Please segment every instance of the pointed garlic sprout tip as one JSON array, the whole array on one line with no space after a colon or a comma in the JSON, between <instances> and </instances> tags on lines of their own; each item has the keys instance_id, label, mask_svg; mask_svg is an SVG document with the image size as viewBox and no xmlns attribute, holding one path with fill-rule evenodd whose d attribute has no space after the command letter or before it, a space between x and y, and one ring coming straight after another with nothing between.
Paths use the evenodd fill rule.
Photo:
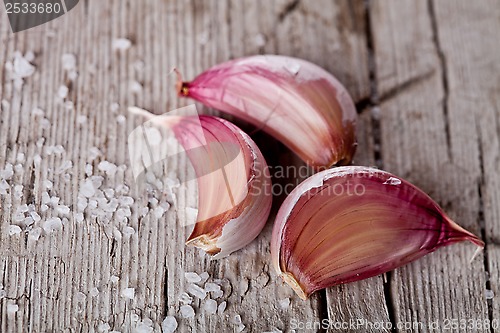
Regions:
<instances>
[{"instance_id":1,"label":"pointed garlic sprout tip","mask_svg":"<svg viewBox=\"0 0 500 333\"><path fill-rule=\"evenodd\" d=\"M478 237L453 222L427 194L408 182L387 172L367 167L350 166L325 170L310 177L296 187L285 200L278 212L273 230L271 249L272 262L276 271L296 292L302 298L307 297L315 291L336 285L360 280L384 273L406 264L447 245L468 240L481 248L485 245Z\"/></svg>"},{"instance_id":2,"label":"pointed garlic sprout tip","mask_svg":"<svg viewBox=\"0 0 500 333\"><path fill-rule=\"evenodd\" d=\"M249 122L262 129L281 141L307 163L319 170L335 165L349 165L356 148L355 130L357 114L353 101L344 86L332 75L322 68L305 60L277 55L260 55L232 60L215 66L202 73L190 82L182 82L180 75L176 86L179 96L190 97L206 105L227 113Z\"/></svg>"}]
</instances>

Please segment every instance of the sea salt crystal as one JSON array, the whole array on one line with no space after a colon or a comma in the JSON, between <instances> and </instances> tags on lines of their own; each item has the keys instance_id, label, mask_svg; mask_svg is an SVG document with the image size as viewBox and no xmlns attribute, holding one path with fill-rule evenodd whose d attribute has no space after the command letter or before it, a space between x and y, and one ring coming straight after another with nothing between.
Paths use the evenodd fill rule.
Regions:
<instances>
[{"instance_id":1,"label":"sea salt crystal","mask_svg":"<svg viewBox=\"0 0 500 333\"><path fill-rule=\"evenodd\" d=\"M205 290L197 285L193 284L190 284L187 289L188 292L194 296L200 299L204 299L206 297L206 293Z\"/></svg>"},{"instance_id":2,"label":"sea salt crystal","mask_svg":"<svg viewBox=\"0 0 500 333\"><path fill-rule=\"evenodd\" d=\"M12 164L8 163L7 162L4 169L0 171L0 178L4 179L5 180L10 180L13 175L14 175L13 166Z\"/></svg>"},{"instance_id":3,"label":"sea salt crystal","mask_svg":"<svg viewBox=\"0 0 500 333\"><path fill-rule=\"evenodd\" d=\"M217 290L219 291L212 292L212 297L216 299L217 299L223 296L223 291L221 290Z\"/></svg>"},{"instance_id":4,"label":"sea salt crystal","mask_svg":"<svg viewBox=\"0 0 500 333\"><path fill-rule=\"evenodd\" d=\"M44 117L45 113L44 111L39 108L34 108L31 112L32 115L36 117Z\"/></svg>"},{"instance_id":5,"label":"sea salt crystal","mask_svg":"<svg viewBox=\"0 0 500 333\"><path fill-rule=\"evenodd\" d=\"M30 62L34 61L35 57L35 55L33 51L27 51L24 56L25 59Z\"/></svg>"},{"instance_id":6,"label":"sea salt crystal","mask_svg":"<svg viewBox=\"0 0 500 333\"><path fill-rule=\"evenodd\" d=\"M18 153L16 157L16 161L20 163L24 162L25 160L25 154L23 153Z\"/></svg>"},{"instance_id":7,"label":"sea salt crystal","mask_svg":"<svg viewBox=\"0 0 500 333\"><path fill-rule=\"evenodd\" d=\"M15 313L19 310L19 306L16 304L8 303L7 306L7 314L11 314Z\"/></svg>"},{"instance_id":8,"label":"sea salt crystal","mask_svg":"<svg viewBox=\"0 0 500 333\"><path fill-rule=\"evenodd\" d=\"M68 53L64 53L61 58L62 64L64 70L69 71L74 70L76 67L76 58L74 54Z\"/></svg>"},{"instance_id":9,"label":"sea salt crystal","mask_svg":"<svg viewBox=\"0 0 500 333\"><path fill-rule=\"evenodd\" d=\"M201 278L197 273L193 272L186 272L185 271L184 276L187 282L192 283L196 283L201 281Z\"/></svg>"},{"instance_id":10,"label":"sea salt crystal","mask_svg":"<svg viewBox=\"0 0 500 333\"><path fill-rule=\"evenodd\" d=\"M154 330L152 326L152 322L150 325L148 321L143 320L143 321L137 323L135 327L132 331L134 333L152 333Z\"/></svg>"},{"instance_id":11,"label":"sea salt crystal","mask_svg":"<svg viewBox=\"0 0 500 333\"><path fill-rule=\"evenodd\" d=\"M90 161L92 161L96 159L98 157L102 155L102 152L96 147L92 147L89 149L89 153L88 157Z\"/></svg>"},{"instance_id":12,"label":"sea salt crystal","mask_svg":"<svg viewBox=\"0 0 500 333\"><path fill-rule=\"evenodd\" d=\"M390 178L386 180L383 184L392 185L399 185L401 184L401 180L399 179L394 177L390 177Z\"/></svg>"},{"instance_id":13,"label":"sea salt crystal","mask_svg":"<svg viewBox=\"0 0 500 333\"><path fill-rule=\"evenodd\" d=\"M119 277L114 275L113 274L110 278L110 281L115 284L118 283L119 279Z\"/></svg>"},{"instance_id":14,"label":"sea salt crystal","mask_svg":"<svg viewBox=\"0 0 500 333\"><path fill-rule=\"evenodd\" d=\"M91 179L87 179L81 184L80 189L80 193L84 196L88 198L92 197L95 193L95 190L94 185Z\"/></svg>"},{"instance_id":15,"label":"sea salt crystal","mask_svg":"<svg viewBox=\"0 0 500 333\"><path fill-rule=\"evenodd\" d=\"M217 312L218 315L222 315L223 314L225 310L227 305L226 301L224 301L220 303L218 307Z\"/></svg>"},{"instance_id":16,"label":"sea salt crystal","mask_svg":"<svg viewBox=\"0 0 500 333\"><path fill-rule=\"evenodd\" d=\"M260 33L256 35L254 39L255 44L257 47L261 47L265 46L266 42L266 36L261 33Z\"/></svg>"},{"instance_id":17,"label":"sea salt crystal","mask_svg":"<svg viewBox=\"0 0 500 333\"><path fill-rule=\"evenodd\" d=\"M281 309L288 309L290 305L290 299L288 298L284 298L286 299L283 299L279 301L279 305Z\"/></svg>"},{"instance_id":18,"label":"sea salt crystal","mask_svg":"<svg viewBox=\"0 0 500 333\"><path fill-rule=\"evenodd\" d=\"M22 185L15 185L14 188L14 195L15 199L21 199L23 196L23 191L22 193L24 186Z\"/></svg>"},{"instance_id":19,"label":"sea salt crystal","mask_svg":"<svg viewBox=\"0 0 500 333\"><path fill-rule=\"evenodd\" d=\"M135 229L129 226L125 226L122 231L123 235L126 236L130 236L134 234L135 234Z\"/></svg>"},{"instance_id":20,"label":"sea salt crystal","mask_svg":"<svg viewBox=\"0 0 500 333\"><path fill-rule=\"evenodd\" d=\"M290 72L291 74L296 75L299 71L301 67L299 63L295 61L287 61L285 64L285 66L286 70Z\"/></svg>"},{"instance_id":21,"label":"sea salt crystal","mask_svg":"<svg viewBox=\"0 0 500 333\"><path fill-rule=\"evenodd\" d=\"M116 118L117 122L121 124L125 123L126 121L126 117L122 115L118 115Z\"/></svg>"},{"instance_id":22,"label":"sea salt crystal","mask_svg":"<svg viewBox=\"0 0 500 333\"><path fill-rule=\"evenodd\" d=\"M164 320L161 325L163 333L171 333L175 332L178 326L178 324L176 318L172 316L167 316Z\"/></svg>"},{"instance_id":23,"label":"sea salt crystal","mask_svg":"<svg viewBox=\"0 0 500 333\"><path fill-rule=\"evenodd\" d=\"M35 70L35 68L28 60L21 56L16 56L13 62L13 70L16 76L16 78L25 78L30 76L34 74Z\"/></svg>"},{"instance_id":24,"label":"sea salt crystal","mask_svg":"<svg viewBox=\"0 0 500 333\"><path fill-rule=\"evenodd\" d=\"M131 93L133 93L137 94L141 92L143 88L141 84L137 81L133 80L129 82L129 89Z\"/></svg>"},{"instance_id":25,"label":"sea salt crystal","mask_svg":"<svg viewBox=\"0 0 500 333\"><path fill-rule=\"evenodd\" d=\"M132 44L130 40L125 38L118 38L113 41L113 49L116 50L120 51L124 51L128 49L132 46Z\"/></svg>"},{"instance_id":26,"label":"sea salt crystal","mask_svg":"<svg viewBox=\"0 0 500 333\"><path fill-rule=\"evenodd\" d=\"M51 217L46 220L43 225L43 229L48 233L52 232L59 229L62 229L63 226L62 221L59 217Z\"/></svg>"},{"instance_id":27,"label":"sea salt crystal","mask_svg":"<svg viewBox=\"0 0 500 333\"><path fill-rule=\"evenodd\" d=\"M41 219L40 215L37 212L33 211L29 213L34 222L39 222Z\"/></svg>"},{"instance_id":28,"label":"sea salt crystal","mask_svg":"<svg viewBox=\"0 0 500 333\"><path fill-rule=\"evenodd\" d=\"M192 302L192 297L188 294L185 292L184 292L180 295L179 300L182 304L191 304Z\"/></svg>"},{"instance_id":29,"label":"sea salt crystal","mask_svg":"<svg viewBox=\"0 0 500 333\"><path fill-rule=\"evenodd\" d=\"M180 313L183 318L190 318L194 317L195 313L194 309L189 305L182 305L180 308Z\"/></svg>"},{"instance_id":30,"label":"sea salt crystal","mask_svg":"<svg viewBox=\"0 0 500 333\"><path fill-rule=\"evenodd\" d=\"M28 231L28 238L34 241L36 241L40 238L42 231L42 229L37 227L38 228L34 228Z\"/></svg>"},{"instance_id":31,"label":"sea salt crystal","mask_svg":"<svg viewBox=\"0 0 500 333\"><path fill-rule=\"evenodd\" d=\"M91 176L93 172L93 166L90 164L86 164L85 167L85 173L87 176Z\"/></svg>"},{"instance_id":32,"label":"sea salt crystal","mask_svg":"<svg viewBox=\"0 0 500 333\"><path fill-rule=\"evenodd\" d=\"M98 164L98 169L104 172L110 176L114 176L117 170L117 166L114 164L107 161L103 161Z\"/></svg>"},{"instance_id":33,"label":"sea salt crystal","mask_svg":"<svg viewBox=\"0 0 500 333\"><path fill-rule=\"evenodd\" d=\"M76 222L80 223L84 221L84 217L83 213L76 213L74 216Z\"/></svg>"},{"instance_id":34,"label":"sea salt crystal","mask_svg":"<svg viewBox=\"0 0 500 333\"><path fill-rule=\"evenodd\" d=\"M2 179L0 182L0 195L7 195L7 191L10 187L10 186L5 179Z\"/></svg>"},{"instance_id":35,"label":"sea salt crystal","mask_svg":"<svg viewBox=\"0 0 500 333\"><path fill-rule=\"evenodd\" d=\"M123 297L129 299L134 299L135 297L135 288L126 288L122 290L121 295Z\"/></svg>"},{"instance_id":36,"label":"sea salt crystal","mask_svg":"<svg viewBox=\"0 0 500 333\"><path fill-rule=\"evenodd\" d=\"M73 165L72 161L68 160L65 160L60 166L58 169L57 173L60 174L64 173L65 172L73 167Z\"/></svg>"},{"instance_id":37,"label":"sea salt crystal","mask_svg":"<svg viewBox=\"0 0 500 333\"><path fill-rule=\"evenodd\" d=\"M89 292L89 294L93 297L95 297L99 295L99 291L97 287L93 287L95 288L91 288Z\"/></svg>"},{"instance_id":38,"label":"sea salt crystal","mask_svg":"<svg viewBox=\"0 0 500 333\"><path fill-rule=\"evenodd\" d=\"M201 281L199 282L204 283L208 280L208 278L211 276L206 272L202 272L200 275Z\"/></svg>"},{"instance_id":39,"label":"sea salt crystal","mask_svg":"<svg viewBox=\"0 0 500 333\"><path fill-rule=\"evenodd\" d=\"M69 88L67 86L63 85L61 85L58 89L57 95L62 99L64 99L68 96L69 90Z\"/></svg>"},{"instance_id":40,"label":"sea salt crystal","mask_svg":"<svg viewBox=\"0 0 500 333\"><path fill-rule=\"evenodd\" d=\"M105 323L98 325L97 329L99 333L108 333L111 328L109 324L108 323Z\"/></svg>"},{"instance_id":41,"label":"sea salt crystal","mask_svg":"<svg viewBox=\"0 0 500 333\"><path fill-rule=\"evenodd\" d=\"M217 303L216 301L211 299L207 299L204 304L204 309L207 313L211 314L215 314L217 311Z\"/></svg>"},{"instance_id":42,"label":"sea salt crystal","mask_svg":"<svg viewBox=\"0 0 500 333\"><path fill-rule=\"evenodd\" d=\"M70 213L70 208L68 206L64 205L58 205L56 209L57 213L64 215L66 215Z\"/></svg>"},{"instance_id":43,"label":"sea salt crystal","mask_svg":"<svg viewBox=\"0 0 500 333\"><path fill-rule=\"evenodd\" d=\"M242 324L242 320L240 315L238 314L236 314L233 318L232 323L236 325L238 325Z\"/></svg>"},{"instance_id":44,"label":"sea salt crystal","mask_svg":"<svg viewBox=\"0 0 500 333\"><path fill-rule=\"evenodd\" d=\"M22 230L19 226L15 225L9 225L8 229L8 233L10 237L11 236L19 234L23 231Z\"/></svg>"},{"instance_id":45,"label":"sea salt crystal","mask_svg":"<svg viewBox=\"0 0 500 333\"><path fill-rule=\"evenodd\" d=\"M492 290L486 289L485 292L485 296L487 300L493 299L494 297L494 292Z\"/></svg>"},{"instance_id":46,"label":"sea salt crystal","mask_svg":"<svg viewBox=\"0 0 500 333\"><path fill-rule=\"evenodd\" d=\"M204 288L206 292L216 292L221 290L221 287L219 285L214 283L209 282L205 284Z\"/></svg>"},{"instance_id":47,"label":"sea salt crystal","mask_svg":"<svg viewBox=\"0 0 500 333\"><path fill-rule=\"evenodd\" d=\"M110 111L114 113L118 111L120 107L120 105L119 104L115 102L116 103L112 103L110 106Z\"/></svg>"}]
</instances>

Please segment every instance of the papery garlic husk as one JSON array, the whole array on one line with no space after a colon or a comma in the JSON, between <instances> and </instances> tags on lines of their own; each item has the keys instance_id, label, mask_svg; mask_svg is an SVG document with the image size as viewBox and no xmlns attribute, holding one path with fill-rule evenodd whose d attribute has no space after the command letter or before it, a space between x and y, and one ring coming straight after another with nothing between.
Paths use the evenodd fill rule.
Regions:
<instances>
[{"instance_id":1,"label":"papery garlic husk","mask_svg":"<svg viewBox=\"0 0 500 333\"><path fill-rule=\"evenodd\" d=\"M258 236L267 221L272 204L271 179L267 164L259 149L250 137L235 125L223 119L212 116L165 116L152 117L149 121L173 131L178 142L184 149L196 174L198 186L198 213L194 229L185 243L199 247L217 259L224 257L248 244ZM134 113L145 113L134 109Z\"/></svg>"},{"instance_id":2,"label":"papery garlic husk","mask_svg":"<svg viewBox=\"0 0 500 333\"><path fill-rule=\"evenodd\" d=\"M350 166L331 169L318 173L307 179L294 189L284 202L277 215L272 237L271 252L274 267L277 272L296 292L302 299L306 299L315 291L336 285L368 278L397 268L421 257L443 246L467 240L482 248L485 244L477 237L453 222L431 198L418 188L404 180L387 172L367 167Z\"/></svg>"},{"instance_id":3,"label":"papery garlic husk","mask_svg":"<svg viewBox=\"0 0 500 333\"><path fill-rule=\"evenodd\" d=\"M233 60L217 65L202 73L190 82L178 82L179 95L193 98L208 106L230 114L249 122L272 135L283 143L307 163L317 169L323 169L332 165L346 165L350 163L356 148L355 127L357 115L354 104L348 92L334 76L318 66L304 60L279 55L260 55Z\"/></svg>"}]
</instances>

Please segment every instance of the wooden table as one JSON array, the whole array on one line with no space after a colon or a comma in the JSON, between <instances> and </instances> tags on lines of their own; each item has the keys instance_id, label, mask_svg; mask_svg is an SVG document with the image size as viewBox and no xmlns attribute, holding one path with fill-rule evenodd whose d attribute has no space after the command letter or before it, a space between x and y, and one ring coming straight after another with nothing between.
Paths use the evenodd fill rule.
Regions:
<instances>
[{"instance_id":1,"label":"wooden table","mask_svg":"<svg viewBox=\"0 0 500 333\"><path fill-rule=\"evenodd\" d=\"M53 22L13 35L4 10L0 10L0 101L0 169L18 164L7 195L0 195L0 332L130 332L138 325L159 331L166 315L176 315L180 332L235 332L234 315L240 314L246 332L282 331L291 332L294 327L330 319L332 327L301 331L390 332L385 323L414 326L395 328L392 332L471 332L475 329L452 329L455 322L466 320L468 326L489 320L496 325L480 332L500 332L500 280L500 4L496 1L441 0L295 1L109 0L83 0L75 9ZM140 216L140 209L148 206L147 193L133 190L134 180L129 165L127 136L142 120L127 113L127 106L138 106L159 114L192 102L176 98L173 78L167 74L175 65L188 80L214 64L236 57L264 53L290 55L310 60L332 72L350 91L359 108L358 149L354 164L377 166L411 181L432 196L453 219L485 240L485 250L469 263L476 247L465 243L449 246L386 275L318 292L309 301L302 301L271 271L269 246L272 218L259 238L245 249L217 262L197 250L183 246L188 232L181 225L186 212L173 206L163 217ZM97 166L103 159L120 166L114 177L104 177L103 187L113 188L126 183L134 200L127 222L86 217L80 223L72 212L54 232L43 232L37 241L27 228L15 229L15 213L21 204L33 204L41 218L35 226L58 214L53 208L40 212L44 190L76 212L78 193L89 163L98 174ZM187 287L183 271L208 272L212 279L221 279L228 307L222 316L205 314L199 300L194 300L195 318L180 319L178 297ZM15 59L15 51L35 53L32 62L36 69L22 84L12 81L4 64ZM196 208L196 187L187 186L176 189L177 200L185 206ZM76 78L63 68L62 55L68 53L76 56ZM335 324L363 320L361 327L335 330ZM126 50L112 44L119 38L127 38L133 44ZM186 161L182 160L168 170L184 174ZM122 295L125 288L135 288L133 300ZM45 180L53 181L52 189L47 189ZM69 87L67 96L59 89ZM437 323L440 329L428 328Z\"/></svg>"}]
</instances>

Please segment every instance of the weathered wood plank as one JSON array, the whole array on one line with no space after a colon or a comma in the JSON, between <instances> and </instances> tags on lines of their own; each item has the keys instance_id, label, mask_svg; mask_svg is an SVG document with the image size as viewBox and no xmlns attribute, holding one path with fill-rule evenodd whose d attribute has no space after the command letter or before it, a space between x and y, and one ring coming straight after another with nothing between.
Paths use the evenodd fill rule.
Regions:
<instances>
[{"instance_id":1,"label":"weathered wood plank","mask_svg":"<svg viewBox=\"0 0 500 333\"><path fill-rule=\"evenodd\" d=\"M458 6L456 2L446 2L375 1L372 10L377 82L381 100L381 134L383 164L386 169L410 180L423 189L439 202L453 219L476 234L481 235L482 199L478 190L482 175L478 128L475 124L479 113L477 106L472 104L467 96L482 96L478 91L458 90L466 82L474 85L483 80L478 76L463 75L476 65L465 54L473 54L480 49L487 51L493 39L479 24L486 15L490 18L484 22L495 20L495 16L487 13L489 6L477 3L476 11ZM483 294L486 286L485 269L481 255L469 265L469 261L474 251L473 246L462 244L443 249L395 272L390 282L396 321L407 322L422 322L425 327L416 327L414 331L427 333L429 324L438 320L442 326L444 320L463 319L483 320L488 318L488 306ZM461 39L471 36L457 30L457 26L478 32L474 38L476 45L468 48L469 42ZM498 133L493 120L488 131ZM478 16L477 8L482 8L485 16ZM473 28L469 25L474 23L478 24ZM440 9L434 12L434 5ZM492 52L491 57L499 56Z\"/></svg>"}]
</instances>

